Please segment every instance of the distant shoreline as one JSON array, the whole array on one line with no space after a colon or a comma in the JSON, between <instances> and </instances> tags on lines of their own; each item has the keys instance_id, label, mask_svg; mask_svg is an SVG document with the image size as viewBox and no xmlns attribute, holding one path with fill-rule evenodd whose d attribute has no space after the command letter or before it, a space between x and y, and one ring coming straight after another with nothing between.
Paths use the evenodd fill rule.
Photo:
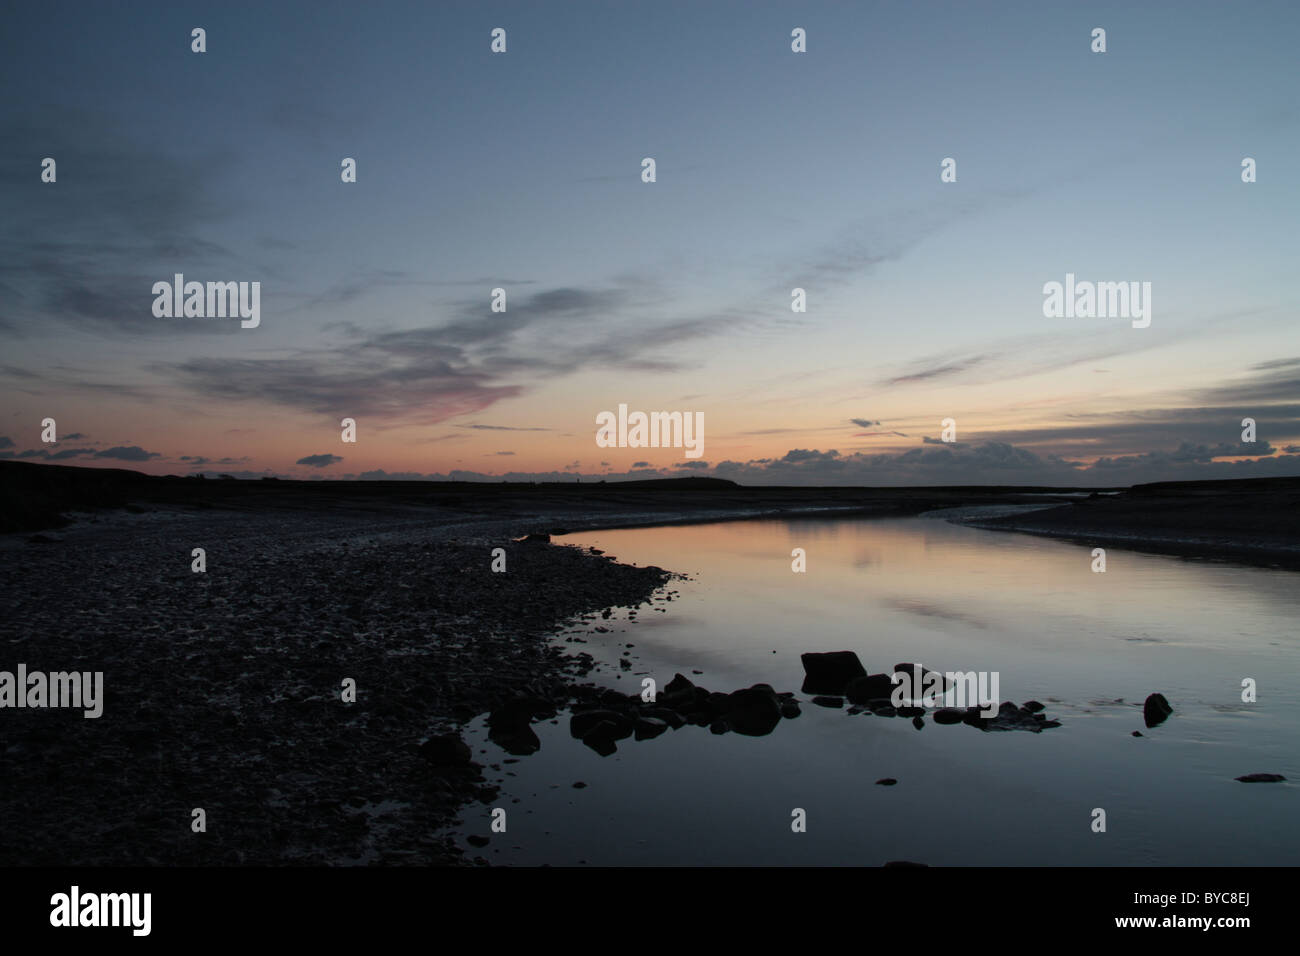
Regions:
<instances>
[{"instance_id":1,"label":"distant shoreline","mask_svg":"<svg viewBox=\"0 0 1300 956\"><path fill-rule=\"evenodd\" d=\"M1213 560L1224 560L1300 571L1300 479L1266 479L1257 481L1202 482L1137 486L1116 496L1088 498L1023 514L965 520L961 523L988 530L1009 531L1071 540L1087 544Z\"/></svg>"},{"instance_id":2,"label":"distant shoreline","mask_svg":"<svg viewBox=\"0 0 1300 956\"><path fill-rule=\"evenodd\" d=\"M49 532L106 511L283 514L402 519L439 525L507 526L533 533L558 533L743 520L913 516L944 509L1002 506L1033 507L1031 513L953 518L956 523L989 530L1012 531L1110 546L1300 569L1300 477L1158 483L1117 489L980 486L896 488L742 486L719 479L693 477L629 482L593 483L259 481L154 477L131 471L0 461L0 533Z\"/></svg>"}]
</instances>

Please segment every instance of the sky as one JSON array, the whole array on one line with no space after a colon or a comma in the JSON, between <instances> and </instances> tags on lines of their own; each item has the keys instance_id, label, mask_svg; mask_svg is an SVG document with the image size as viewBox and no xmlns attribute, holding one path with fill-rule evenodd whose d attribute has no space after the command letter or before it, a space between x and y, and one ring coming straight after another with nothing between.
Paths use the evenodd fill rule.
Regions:
<instances>
[{"instance_id":1,"label":"sky","mask_svg":"<svg viewBox=\"0 0 1300 956\"><path fill-rule=\"evenodd\" d=\"M629 2L611 3L44 3L10 11L0 48L0 457L184 475L585 480L703 474L754 484L919 485L985 483L1111 486L1158 480L1300 475L1300 228L1300 78L1294 47L1300 12L1294 3L803 3ZM703 452L598 444L597 415L620 408L703 415ZM1077 281L1151 283L1149 326L1120 317L1046 317L1044 285ZM260 320L154 315L155 282L260 282ZM342 182L342 159L356 160L356 182ZM1256 160L1256 182L1242 182L1243 158ZM793 29L806 30L806 53L791 50ZM491 51L493 29L506 30L506 52ZM1106 52L1092 52L1094 27L1106 30ZM42 442L44 419L55 419L57 443ZM192 51L193 28L205 29L206 52ZM56 160L55 182L41 181L44 158ZM956 181L940 180L944 159L955 159ZM792 311L794 288L805 290L806 312ZM356 442L343 441L342 419L354 419Z\"/></svg>"}]
</instances>

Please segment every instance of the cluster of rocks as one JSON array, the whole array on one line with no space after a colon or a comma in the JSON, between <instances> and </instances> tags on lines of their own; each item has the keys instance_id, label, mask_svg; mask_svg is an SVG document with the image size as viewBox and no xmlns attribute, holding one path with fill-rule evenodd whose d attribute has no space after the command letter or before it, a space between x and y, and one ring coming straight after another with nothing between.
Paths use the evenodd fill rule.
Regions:
<instances>
[{"instance_id":1,"label":"cluster of rocks","mask_svg":"<svg viewBox=\"0 0 1300 956\"><path fill-rule=\"evenodd\" d=\"M1001 702L995 715L986 715L987 708L982 706L929 708L912 705L896 706L893 695L900 679L909 680L912 687L935 687L942 691L950 690L953 684L942 674L913 663L896 663L892 673L868 674L854 651L801 654L805 675L803 693L815 694L813 702L822 706L840 708L849 700L848 713L910 718L917 729L924 727L924 717L929 716L936 724L949 725L961 723L985 731L1004 731L1021 730L1035 733L1060 726L1060 722L1046 717L1043 703L1031 700L1019 706L1009 701Z\"/></svg>"},{"instance_id":2,"label":"cluster of rocks","mask_svg":"<svg viewBox=\"0 0 1300 956\"><path fill-rule=\"evenodd\" d=\"M603 756L615 753L618 741L631 737L637 740L649 739L687 725L707 727L715 734L733 732L748 736L763 736L771 733L782 720L799 717L800 709L793 693L776 691L765 682L729 693L711 692L678 673L651 702L643 701L639 695L625 695L613 690L586 689L586 699L575 705L570 721L570 734Z\"/></svg>"}]
</instances>

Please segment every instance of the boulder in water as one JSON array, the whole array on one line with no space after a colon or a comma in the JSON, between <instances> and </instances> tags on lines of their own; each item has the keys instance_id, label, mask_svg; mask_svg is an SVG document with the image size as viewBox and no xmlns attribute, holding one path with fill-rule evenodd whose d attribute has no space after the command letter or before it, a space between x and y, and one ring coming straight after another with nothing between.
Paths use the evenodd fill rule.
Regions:
<instances>
[{"instance_id":1,"label":"boulder in water","mask_svg":"<svg viewBox=\"0 0 1300 956\"><path fill-rule=\"evenodd\" d=\"M639 741L656 737L668 730L668 724L661 719L642 716L635 721L634 730L635 739Z\"/></svg>"},{"instance_id":2,"label":"boulder in water","mask_svg":"<svg viewBox=\"0 0 1300 956\"><path fill-rule=\"evenodd\" d=\"M866 677L866 671L855 652L849 651L838 651L822 653L802 653L801 659L806 675L802 690L806 694L843 696L848 685L855 677Z\"/></svg>"},{"instance_id":3,"label":"boulder in water","mask_svg":"<svg viewBox=\"0 0 1300 956\"><path fill-rule=\"evenodd\" d=\"M603 733L613 733L616 740L630 736L633 731L632 721L625 716L614 711L601 709L582 712L573 714L570 723L570 729L572 737L585 740L589 732L601 724L609 724L611 729Z\"/></svg>"},{"instance_id":4,"label":"boulder in water","mask_svg":"<svg viewBox=\"0 0 1300 956\"><path fill-rule=\"evenodd\" d=\"M883 674L857 676L850 680L845 689L845 694L852 704L866 704L869 700L881 698L886 699L891 698L894 688L893 680L889 675Z\"/></svg>"},{"instance_id":5,"label":"boulder in water","mask_svg":"<svg viewBox=\"0 0 1300 956\"><path fill-rule=\"evenodd\" d=\"M774 690L769 685L759 684L747 689L739 690L729 695L730 707L725 716L732 730L740 734L750 736L762 736L771 733L781 719L781 709Z\"/></svg>"},{"instance_id":6,"label":"boulder in water","mask_svg":"<svg viewBox=\"0 0 1300 956\"><path fill-rule=\"evenodd\" d=\"M1152 728L1162 723L1173 713L1173 709L1163 694L1153 693L1146 698L1143 709L1146 726Z\"/></svg>"}]
</instances>

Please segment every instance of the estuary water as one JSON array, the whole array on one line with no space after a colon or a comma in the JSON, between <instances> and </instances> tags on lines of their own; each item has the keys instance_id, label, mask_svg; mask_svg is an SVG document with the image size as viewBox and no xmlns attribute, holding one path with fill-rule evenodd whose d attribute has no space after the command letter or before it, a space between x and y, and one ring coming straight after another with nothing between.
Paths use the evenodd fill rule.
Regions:
<instances>
[{"instance_id":1,"label":"estuary water","mask_svg":"<svg viewBox=\"0 0 1300 956\"><path fill-rule=\"evenodd\" d=\"M754 520L573 534L557 541L600 549L626 563L651 564L690 575L651 607L590 619L557 639L601 662L590 679L632 694L648 675L662 688L678 672L711 691L730 692L760 682L797 694L803 712L760 738L687 725L650 740L619 740L617 752L604 757L569 735L568 714L535 725L542 749L516 760L488 739L482 717L465 734L502 794L492 805L466 809L458 836L489 835L488 847L466 849L498 865L875 865L901 860L937 865L1297 865L1300 855L1300 580L1294 573L1108 548L1105 573L1094 572L1090 546L972 528L933 518ZM802 692L801 652L854 650L869 673L891 672L896 663L916 662L938 671L997 671L1002 700L1041 702L1060 726L1034 733L914 722L820 706ZM1147 728L1140 704L1152 692L1164 693L1175 713L1159 726ZM1286 783L1241 783L1233 778L1257 772L1283 774ZM491 832L491 808L506 809L506 833ZM791 570L796 547L806 553L806 572ZM1254 681L1255 701L1243 701L1243 681ZM791 828L798 809L804 812L805 832Z\"/></svg>"}]
</instances>

